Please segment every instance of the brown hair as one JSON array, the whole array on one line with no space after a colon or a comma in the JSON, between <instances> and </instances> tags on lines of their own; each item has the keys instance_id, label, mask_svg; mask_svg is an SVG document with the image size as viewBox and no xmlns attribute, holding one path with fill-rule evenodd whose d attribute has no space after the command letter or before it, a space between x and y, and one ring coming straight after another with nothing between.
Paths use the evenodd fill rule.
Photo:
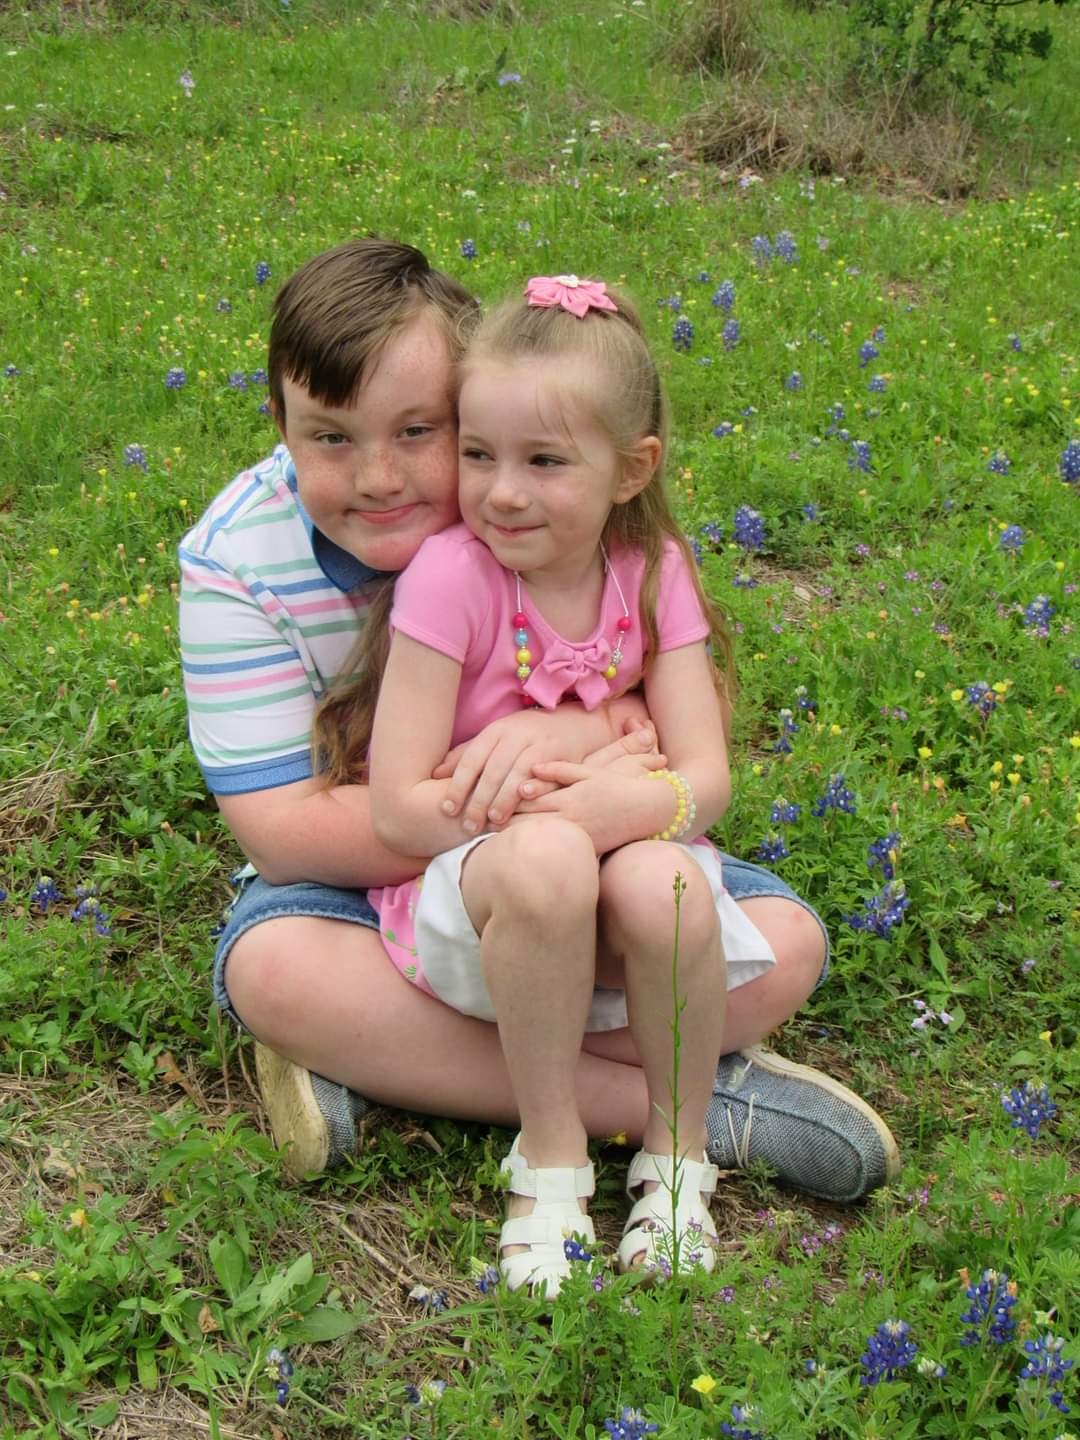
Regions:
<instances>
[{"instance_id":1,"label":"brown hair","mask_svg":"<svg viewBox=\"0 0 1080 1440\"><path fill-rule=\"evenodd\" d=\"M709 627L716 685L727 714L735 689L732 645L720 611L704 592L690 546L672 514L664 488L663 465L669 438L669 413L665 393L636 310L624 296L610 292L618 312L590 310L582 320L559 307L538 307L519 301L505 303L480 323L459 366L459 386L476 363L527 358L570 357L586 361L589 375L599 377L588 393L597 417L627 464L643 437L656 436L661 442L661 458L646 485L628 501L613 506L602 537L607 547L639 549L645 557L640 616L646 637L646 669L658 646L656 603L665 543L670 538L683 553ZM371 608L361 642L359 674L325 703L316 719L318 759L331 784L366 779L367 752L379 687L387 653L391 593L382 593Z\"/></svg>"},{"instance_id":2,"label":"brown hair","mask_svg":"<svg viewBox=\"0 0 1080 1440\"><path fill-rule=\"evenodd\" d=\"M389 339L421 311L428 310L445 333L452 355L459 356L470 326L480 314L476 299L453 278L431 267L425 255L413 246L366 236L323 252L302 265L283 285L275 296L268 351L268 370L271 404L278 422L285 425L284 379L304 386L315 399L331 406L347 405L358 393L370 368Z\"/></svg>"}]
</instances>

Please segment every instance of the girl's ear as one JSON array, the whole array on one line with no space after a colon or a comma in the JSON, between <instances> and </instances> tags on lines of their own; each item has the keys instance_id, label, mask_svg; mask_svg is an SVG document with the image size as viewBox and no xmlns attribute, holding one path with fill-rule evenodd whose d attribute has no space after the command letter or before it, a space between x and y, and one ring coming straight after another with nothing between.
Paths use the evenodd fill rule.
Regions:
<instances>
[{"instance_id":1,"label":"girl's ear","mask_svg":"<svg viewBox=\"0 0 1080 1440\"><path fill-rule=\"evenodd\" d=\"M629 456L624 458L621 478L613 502L619 504L628 502L644 489L657 471L662 458L662 443L658 436L648 435L637 442Z\"/></svg>"}]
</instances>

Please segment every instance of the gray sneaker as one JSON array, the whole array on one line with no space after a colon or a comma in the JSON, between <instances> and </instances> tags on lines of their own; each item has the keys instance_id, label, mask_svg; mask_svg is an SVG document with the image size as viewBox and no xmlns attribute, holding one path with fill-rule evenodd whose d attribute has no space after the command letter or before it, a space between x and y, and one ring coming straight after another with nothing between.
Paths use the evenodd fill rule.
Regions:
<instances>
[{"instance_id":1,"label":"gray sneaker","mask_svg":"<svg viewBox=\"0 0 1080 1440\"><path fill-rule=\"evenodd\" d=\"M255 1048L256 1071L261 1097L276 1145L283 1151L283 1164L298 1179L336 1167L356 1151L356 1125L368 1108L364 1099L346 1087L304 1069L257 1042Z\"/></svg>"},{"instance_id":2,"label":"gray sneaker","mask_svg":"<svg viewBox=\"0 0 1080 1440\"><path fill-rule=\"evenodd\" d=\"M862 1099L831 1077L756 1046L720 1058L707 1120L709 1160L722 1169L745 1169L752 1161L763 1161L781 1181L811 1195L838 1202L853 1202L895 1177L901 1165L896 1142L884 1120Z\"/></svg>"}]
</instances>

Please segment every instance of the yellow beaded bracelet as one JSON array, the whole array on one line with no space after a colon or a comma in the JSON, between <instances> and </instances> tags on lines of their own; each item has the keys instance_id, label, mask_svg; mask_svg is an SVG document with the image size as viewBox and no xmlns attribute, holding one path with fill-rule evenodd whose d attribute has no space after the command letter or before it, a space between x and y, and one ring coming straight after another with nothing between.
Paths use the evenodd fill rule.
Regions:
<instances>
[{"instance_id":1,"label":"yellow beaded bracelet","mask_svg":"<svg viewBox=\"0 0 1080 1440\"><path fill-rule=\"evenodd\" d=\"M660 778L666 780L672 788L676 798L676 810L672 820L666 828L647 838L653 840L671 841L680 839L690 831L696 817L696 808L692 788L688 780L682 774L666 769L662 769L648 772L650 778Z\"/></svg>"}]
</instances>

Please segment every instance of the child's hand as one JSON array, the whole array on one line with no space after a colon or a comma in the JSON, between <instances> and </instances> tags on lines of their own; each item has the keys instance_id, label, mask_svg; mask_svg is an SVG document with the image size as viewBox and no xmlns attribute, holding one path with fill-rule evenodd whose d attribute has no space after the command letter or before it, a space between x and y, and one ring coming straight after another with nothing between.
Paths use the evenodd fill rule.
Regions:
<instances>
[{"instance_id":1,"label":"child's hand","mask_svg":"<svg viewBox=\"0 0 1080 1440\"><path fill-rule=\"evenodd\" d=\"M531 800L559 789L560 781L537 778L534 768L545 761L567 760L568 736L563 710L554 724L548 712L524 712L512 720L516 723L494 722L472 741L454 748L432 774L435 779L448 778L450 782L441 807L448 816L458 814L478 832L506 825L528 787ZM638 723L614 741L584 757L585 763L600 769L628 755L654 753L656 740L652 725Z\"/></svg>"},{"instance_id":2,"label":"child's hand","mask_svg":"<svg viewBox=\"0 0 1080 1440\"><path fill-rule=\"evenodd\" d=\"M644 786L638 783L651 771L666 767L666 757L654 750L643 754L624 754L600 767L558 761L542 762L534 766L535 783L558 786L554 791L520 802L518 816L553 812L573 821L589 834L598 855L661 831L670 819L671 801L668 785Z\"/></svg>"}]
</instances>

